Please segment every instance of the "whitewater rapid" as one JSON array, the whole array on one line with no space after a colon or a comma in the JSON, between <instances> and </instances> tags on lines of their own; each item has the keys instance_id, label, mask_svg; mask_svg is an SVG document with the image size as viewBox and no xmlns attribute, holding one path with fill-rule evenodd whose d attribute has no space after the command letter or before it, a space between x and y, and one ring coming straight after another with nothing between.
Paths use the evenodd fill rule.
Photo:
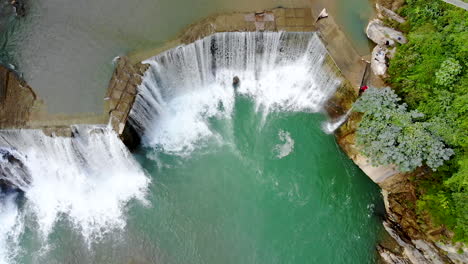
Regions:
<instances>
[{"instance_id":1,"label":"whitewater rapid","mask_svg":"<svg viewBox=\"0 0 468 264\"><path fill-rule=\"evenodd\" d=\"M89 243L99 240L108 232L122 229L126 226L125 207L128 201L134 199L146 203L145 197L150 180L114 132L106 127L83 126L74 128L73 137L48 137L39 130L13 130L0 132L0 147L4 152L9 150L24 165L22 169L10 170L7 175L24 193L24 197L20 200L16 197L21 193L13 192L5 194L0 205L0 263L12 263L17 253L18 243L25 231L25 218L29 219L29 228L34 229L44 251L48 248L48 237L54 230L57 223L65 220ZM27 182L19 180L25 175L25 170L30 178Z\"/></svg>"},{"instance_id":2,"label":"whitewater rapid","mask_svg":"<svg viewBox=\"0 0 468 264\"><path fill-rule=\"evenodd\" d=\"M130 114L130 121L142 137L143 145L158 148L171 154L187 155L201 144L203 140L217 135L209 126L209 118L231 118L236 96L250 97L255 103L256 112L262 112L265 118L270 112L279 111L304 112L316 112L321 111L325 103L335 91L341 82L335 71L326 60L328 55L325 47L316 33L266 32L234 32L232 33L218 33L190 44L175 48L142 62L150 65L138 90L138 95ZM236 75L240 81L239 87L233 89L233 79Z\"/></svg>"},{"instance_id":3,"label":"whitewater rapid","mask_svg":"<svg viewBox=\"0 0 468 264\"><path fill-rule=\"evenodd\" d=\"M316 33L257 32L219 33L197 41L191 44L175 48L144 62L150 65L138 90L138 94L130 114L130 122L140 135L144 146L160 149L168 153L178 155L188 155L202 144L204 140L218 137L217 132L210 127L210 119L231 119L236 101L239 96L251 99L254 103L256 111L266 117L273 112L319 112L341 82L334 69L327 61L327 51ZM98 241L111 231L124 229L126 225L126 205L133 199L147 205L146 196L150 180L114 132L107 127L91 126L75 126L72 138L50 137L37 130L22 130L0 131L0 168L2 172L0 180L5 180L17 186L21 191L3 194L0 205L0 263L14 263L20 249L18 245L27 230L31 230L40 242L42 251L47 251L50 247L48 239L59 223L67 222L89 244ZM278 134L280 142L272 151L279 160L294 152L294 141L288 131L280 130ZM233 89L233 79L236 75L240 81L239 87Z\"/></svg>"}]
</instances>

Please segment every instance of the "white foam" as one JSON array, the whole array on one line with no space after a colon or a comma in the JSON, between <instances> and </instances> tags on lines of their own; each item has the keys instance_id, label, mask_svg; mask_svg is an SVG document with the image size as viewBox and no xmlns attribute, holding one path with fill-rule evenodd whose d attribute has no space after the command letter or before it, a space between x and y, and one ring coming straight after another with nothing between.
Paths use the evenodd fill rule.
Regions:
<instances>
[{"instance_id":1,"label":"white foam","mask_svg":"<svg viewBox=\"0 0 468 264\"><path fill-rule=\"evenodd\" d=\"M16 197L16 194L10 194L8 195L0 195L0 264L5 264L12 263L19 252L19 239L24 230L24 226L17 206L15 201Z\"/></svg>"},{"instance_id":2,"label":"white foam","mask_svg":"<svg viewBox=\"0 0 468 264\"><path fill-rule=\"evenodd\" d=\"M341 125L345 123L351 113L352 110L349 110L346 114L341 116L336 119L331 121L327 121L322 124L322 129L325 133L330 134L334 133Z\"/></svg>"},{"instance_id":3,"label":"white foam","mask_svg":"<svg viewBox=\"0 0 468 264\"><path fill-rule=\"evenodd\" d=\"M202 89L184 94L171 99L166 103L166 107L159 114L157 122L153 123L150 128L151 133L151 137L146 138L145 143L152 146L160 146L164 151L180 155L185 155L192 152L201 139L207 138L214 135L210 128L207 119L213 117L224 118L230 115L233 105L234 97L232 89L226 89L226 87L212 85Z\"/></svg>"},{"instance_id":4,"label":"white foam","mask_svg":"<svg viewBox=\"0 0 468 264\"><path fill-rule=\"evenodd\" d=\"M123 144L111 129L86 127L79 129L74 138L47 137L40 131L31 130L11 131L2 131L0 135L0 146L14 148L26 157L24 163L31 173L31 184L24 187L26 200L25 212L34 216L38 224L41 237L46 240L60 217L66 217L88 242L96 238L102 237L105 233L115 229L122 229L125 225L125 204L133 198L144 202L146 190L149 180Z\"/></svg>"},{"instance_id":5,"label":"white foam","mask_svg":"<svg viewBox=\"0 0 468 264\"><path fill-rule=\"evenodd\" d=\"M315 33L239 32L235 33L219 33L187 45L176 48L145 61L151 65L146 73L130 115L130 120L142 136L144 145L161 148L172 153L178 152L186 154L196 148L198 143L216 134L208 127L207 119L216 116L228 118L234 100L233 85L233 77L237 75L241 81L236 93L252 98L255 102L257 111L263 111L264 117L273 111L291 111L314 112L320 111L323 105L336 89L340 81L324 61L327 54L325 47ZM221 110L218 106L221 101L225 109Z\"/></svg>"},{"instance_id":6,"label":"white foam","mask_svg":"<svg viewBox=\"0 0 468 264\"><path fill-rule=\"evenodd\" d=\"M282 143L275 146L274 150L278 159L281 159L289 155L293 151L294 147L294 141L291 137L289 132L282 130L280 130L278 134L279 138Z\"/></svg>"}]
</instances>

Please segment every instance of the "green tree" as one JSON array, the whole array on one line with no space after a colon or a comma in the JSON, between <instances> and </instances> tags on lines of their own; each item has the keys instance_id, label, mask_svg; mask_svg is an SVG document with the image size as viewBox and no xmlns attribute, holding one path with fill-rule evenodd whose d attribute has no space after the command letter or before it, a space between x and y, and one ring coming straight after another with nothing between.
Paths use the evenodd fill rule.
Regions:
<instances>
[{"instance_id":1,"label":"green tree","mask_svg":"<svg viewBox=\"0 0 468 264\"><path fill-rule=\"evenodd\" d=\"M456 60L452 58L448 58L442 63L440 69L435 73L436 77L435 82L440 85L445 86L449 86L454 83L457 79L457 76L461 73L462 69L462 67L457 60Z\"/></svg>"},{"instance_id":2,"label":"green tree","mask_svg":"<svg viewBox=\"0 0 468 264\"><path fill-rule=\"evenodd\" d=\"M393 164L397 166L400 171L407 172L411 171L425 164L434 170L440 166L454 154L453 150L445 146L441 139L430 131L430 123L420 121L425 116L417 111L407 111L407 104L399 104L400 99L389 87L381 89L371 87L358 99L354 105L354 111L365 113L357 130L357 144L361 152L370 160L373 165L386 165Z\"/></svg>"},{"instance_id":3,"label":"green tree","mask_svg":"<svg viewBox=\"0 0 468 264\"><path fill-rule=\"evenodd\" d=\"M398 12L407 18L407 22L396 26L407 35L408 43L397 47L397 51L394 58L389 61L389 72L390 78L386 80L395 90L398 95L408 104L408 108L417 110L425 115L423 121L428 124L427 129L440 138L454 150L455 156L434 172L414 181L419 194L417 208L421 216L429 212L433 221L439 224L443 224L455 233L454 240L468 242L468 85L468 22L466 10L447 4L442 1L412 0L406 0L406 5Z\"/></svg>"}]
</instances>

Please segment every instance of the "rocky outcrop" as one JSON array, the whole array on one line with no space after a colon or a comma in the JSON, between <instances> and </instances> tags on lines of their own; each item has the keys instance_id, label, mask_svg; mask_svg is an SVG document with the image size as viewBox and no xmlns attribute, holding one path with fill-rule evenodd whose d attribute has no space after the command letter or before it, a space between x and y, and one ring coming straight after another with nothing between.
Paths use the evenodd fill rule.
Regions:
<instances>
[{"instance_id":1,"label":"rocky outcrop","mask_svg":"<svg viewBox=\"0 0 468 264\"><path fill-rule=\"evenodd\" d=\"M386 56L389 50L385 47L380 45L376 45L372 51L371 60L371 68L374 74L380 76L384 76L386 73L388 67L387 66Z\"/></svg>"},{"instance_id":2,"label":"rocky outcrop","mask_svg":"<svg viewBox=\"0 0 468 264\"><path fill-rule=\"evenodd\" d=\"M0 129L42 129L46 135L69 137L71 136L71 125L76 124L105 124L108 116L100 114L88 116L89 115L63 115L59 114L53 115L47 113L45 105L32 88L14 72L6 67L0 66Z\"/></svg>"},{"instance_id":3,"label":"rocky outcrop","mask_svg":"<svg viewBox=\"0 0 468 264\"><path fill-rule=\"evenodd\" d=\"M11 128L26 127L27 124L30 118L33 107L37 101L37 97L35 93L29 85L18 77L13 71L2 66L0 66L0 128Z\"/></svg>"},{"instance_id":4,"label":"rocky outcrop","mask_svg":"<svg viewBox=\"0 0 468 264\"><path fill-rule=\"evenodd\" d=\"M387 214L384 226L394 242L398 246L394 247L389 247L383 244L379 245L378 251L384 263L411 263L415 264L424 263L467 263L467 259L458 252L462 245L454 246L447 242L444 244L437 243L442 239L450 236L449 231L440 226L432 226L430 220L426 221L423 228L415 211L417 196L416 188L410 178L421 177L428 171L424 168L421 168L412 173L400 173L392 167L374 167L368 163L366 158L361 155L355 143L356 131L362 114L356 113L352 113L349 118L335 133L339 145L350 158L375 182L381 187ZM343 102L342 111L347 111L351 101L358 96L351 94L355 91L349 91L350 100L337 100L335 103ZM339 94L346 94L342 90Z\"/></svg>"},{"instance_id":5,"label":"rocky outcrop","mask_svg":"<svg viewBox=\"0 0 468 264\"><path fill-rule=\"evenodd\" d=\"M392 11L395 11L401 7L402 7L405 2L405 0L378 0L375 2L381 6L386 8Z\"/></svg>"},{"instance_id":6,"label":"rocky outcrop","mask_svg":"<svg viewBox=\"0 0 468 264\"><path fill-rule=\"evenodd\" d=\"M397 48L393 46L397 43L403 44L407 43L407 39L402 33L384 25L382 21L378 19L372 19L369 23L366 29L366 33L369 39L370 39L377 44L374 48L372 52L371 59L371 67L374 74L378 76L385 76L388 67L387 64L387 58L392 58ZM388 13L393 14L397 16L393 11L386 9L381 9L387 11ZM397 17L395 17L395 19L400 19Z\"/></svg>"},{"instance_id":7,"label":"rocky outcrop","mask_svg":"<svg viewBox=\"0 0 468 264\"><path fill-rule=\"evenodd\" d=\"M396 30L386 26L383 23L380 19L373 19L368 24L366 29L366 33L369 39L370 39L375 43L379 45L383 45L392 46L396 42L403 44L407 43L406 37L400 32Z\"/></svg>"},{"instance_id":8,"label":"rocky outcrop","mask_svg":"<svg viewBox=\"0 0 468 264\"><path fill-rule=\"evenodd\" d=\"M381 19L388 18L395 21L399 23L405 23L406 21L406 19L405 19L393 11L377 3L376 5L376 9L378 13L379 18Z\"/></svg>"},{"instance_id":9,"label":"rocky outcrop","mask_svg":"<svg viewBox=\"0 0 468 264\"><path fill-rule=\"evenodd\" d=\"M453 261L451 262L458 263L467 263L468 261L468 247L465 246L460 243L456 243L455 245L448 243L446 243L436 242L436 246L444 252L445 252L447 257Z\"/></svg>"}]
</instances>

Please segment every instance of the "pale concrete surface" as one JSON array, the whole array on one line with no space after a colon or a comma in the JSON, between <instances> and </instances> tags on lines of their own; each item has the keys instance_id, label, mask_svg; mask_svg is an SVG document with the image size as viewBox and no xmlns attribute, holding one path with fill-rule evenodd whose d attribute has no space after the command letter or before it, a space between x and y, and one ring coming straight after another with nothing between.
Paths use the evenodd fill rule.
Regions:
<instances>
[{"instance_id":1,"label":"pale concrete surface","mask_svg":"<svg viewBox=\"0 0 468 264\"><path fill-rule=\"evenodd\" d=\"M330 55L346 79L358 90L366 65L366 64L350 42L334 20L330 15L329 17L318 20L315 25ZM318 16L318 12L317 14L314 16Z\"/></svg>"},{"instance_id":2,"label":"pale concrete surface","mask_svg":"<svg viewBox=\"0 0 468 264\"><path fill-rule=\"evenodd\" d=\"M308 32L316 31L317 30L314 26L314 21L312 16L312 12L310 8L279 8L271 10L267 10L260 12L248 12L244 13L240 12L232 13L220 14L208 17L200 21L189 26L185 29L174 39L165 43L163 46L152 49L133 52L128 55L132 63L137 63L154 56L165 51L183 44L188 44L200 39L219 32L243 32L266 31Z\"/></svg>"}]
</instances>

